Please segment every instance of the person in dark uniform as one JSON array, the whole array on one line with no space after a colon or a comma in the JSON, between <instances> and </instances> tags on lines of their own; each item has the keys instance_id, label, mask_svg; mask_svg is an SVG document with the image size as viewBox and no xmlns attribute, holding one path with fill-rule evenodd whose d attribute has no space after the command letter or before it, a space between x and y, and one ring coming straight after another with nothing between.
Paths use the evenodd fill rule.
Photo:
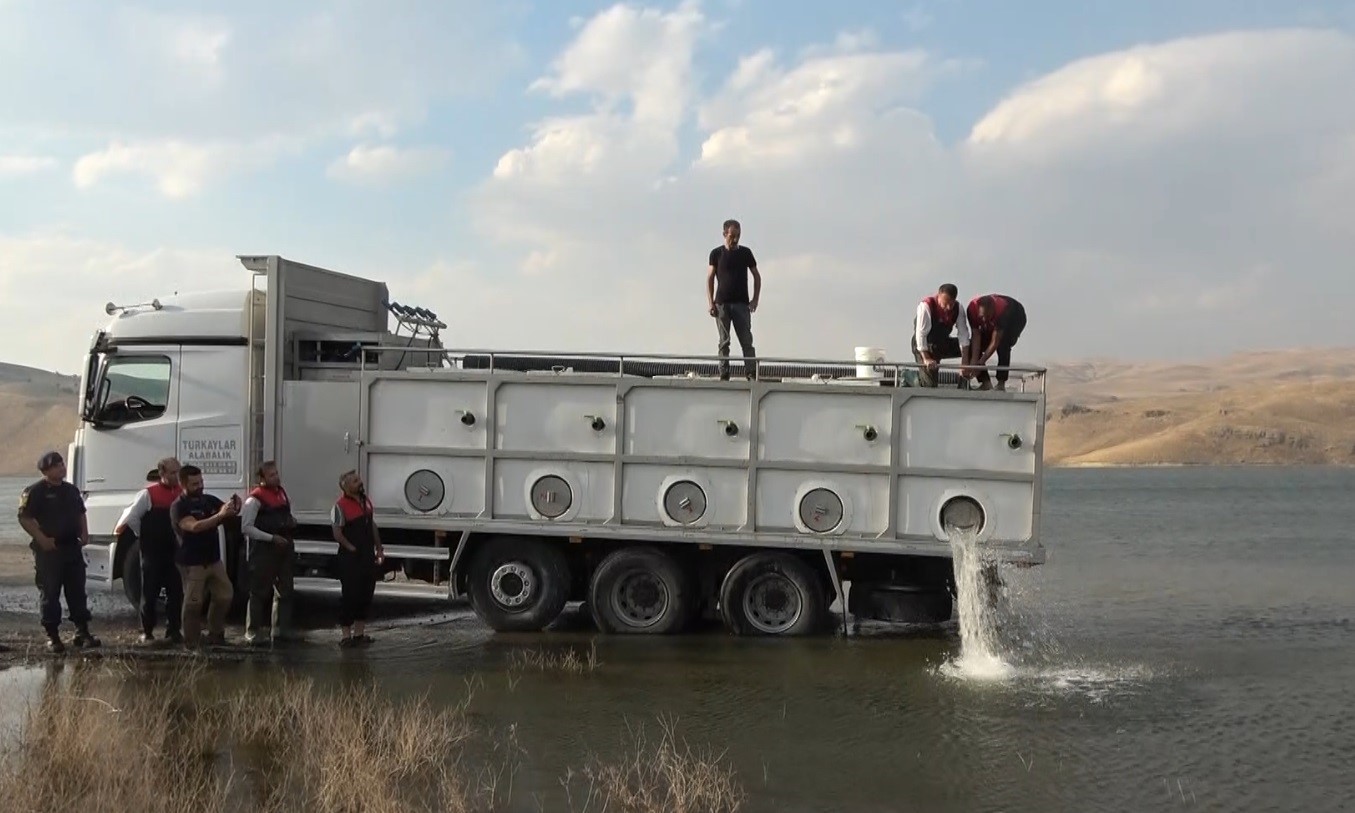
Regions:
<instances>
[{"instance_id":1,"label":"person in dark uniform","mask_svg":"<svg viewBox=\"0 0 1355 813\"><path fill-rule=\"evenodd\" d=\"M341 583L341 599L339 621L342 631L340 647L370 644L371 638L365 634L365 624L378 576L378 567L384 558L379 532L374 521L372 504L365 494L364 484L356 471L348 471L340 477L341 495L333 508L331 520L333 536L339 547L337 564Z\"/></svg>"},{"instance_id":2,"label":"person in dark uniform","mask_svg":"<svg viewBox=\"0 0 1355 813\"><path fill-rule=\"evenodd\" d=\"M965 312L974 338L970 354L970 363L980 368L977 374L980 384L980 389L987 390L992 388L986 366L989 359L996 354L999 368L996 372L997 390L1004 390L1009 374L1012 350L1027 324L1026 312L1022 304L1010 296L991 294L972 299Z\"/></svg>"},{"instance_id":3,"label":"person in dark uniform","mask_svg":"<svg viewBox=\"0 0 1355 813\"><path fill-rule=\"evenodd\" d=\"M921 386L937 387L940 361L948 359L961 359L962 365L968 362L971 347L968 325L958 303L958 289L953 283L940 285L936 294L922 299L916 310L911 348L916 361L920 366L919 375ZM962 378L960 386L967 389L967 381Z\"/></svg>"},{"instance_id":4,"label":"person in dark uniform","mask_svg":"<svg viewBox=\"0 0 1355 813\"><path fill-rule=\"evenodd\" d=\"M757 311L760 297L761 278L754 255L747 246L740 245L741 225L735 220L726 220L723 225L723 243L710 252L707 279L708 313L717 320L718 335L719 371L721 380L729 380L730 329L732 325L738 338L745 361L745 375L750 381L756 377L755 352L751 327L751 314ZM748 277L751 273L753 281L753 292L750 299L748 289Z\"/></svg>"},{"instance_id":5,"label":"person in dark uniform","mask_svg":"<svg viewBox=\"0 0 1355 813\"><path fill-rule=\"evenodd\" d=\"M204 642L210 645L225 645L225 618L233 597L233 588L221 557L219 541L219 527L237 514L240 508L238 496L232 495L229 503L205 492L202 472L197 466L187 465L180 469L180 483L183 491L170 507L170 519L179 542L177 559L184 590L182 614L182 629L185 645L196 648L201 639L202 603L210 597L208 612L208 634Z\"/></svg>"},{"instance_id":6,"label":"person in dark uniform","mask_svg":"<svg viewBox=\"0 0 1355 813\"><path fill-rule=\"evenodd\" d=\"M89 630L90 613L88 608L85 588L86 568L82 548L89 543L86 509L80 492L74 485L65 481L67 470L61 454L48 451L37 463L43 478L22 491L18 513L19 524L31 538L35 564L35 581L39 591L42 625L48 636L48 649L56 654L66 651L59 632L61 621L61 595L64 591L69 617L77 631L72 643L77 647L97 647L101 643Z\"/></svg>"},{"instance_id":7,"label":"person in dark uniform","mask_svg":"<svg viewBox=\"0 0 1355 813\"><path fill-rule=\"evenodd\" d=\"M141 619L143 630L142 643L153 643L159 596L163 590L166 597L166 640L175 644L182 643L181 624L183 593L181 577L175 564L176 538L170 518L170 507L182 492L179 482L180 462L171 456L160 461L155 471L158 479L138 494L119 519L114 532L120 539L130 530L139 541L139 553L141 565Z\"/></svg>"},{"instance_id":8,"label":"person in dark uniform","mask_svg":"<svg viewBox=\"0 0 1355 813\"><path fill-rule=\"evenodd\" d=\"M294 640L291 623L294 577L294 553L293 538L297 523L290 510L290 501L282 485L276 461L263 462L256 472L258 483L245 500L241 515L241 531L248 541L248 556L250 576L250 592L246 624L246 642L253 644L267 643L268 637L260 631L268 627L273 641Z\"/></svg>"}]
</instances>

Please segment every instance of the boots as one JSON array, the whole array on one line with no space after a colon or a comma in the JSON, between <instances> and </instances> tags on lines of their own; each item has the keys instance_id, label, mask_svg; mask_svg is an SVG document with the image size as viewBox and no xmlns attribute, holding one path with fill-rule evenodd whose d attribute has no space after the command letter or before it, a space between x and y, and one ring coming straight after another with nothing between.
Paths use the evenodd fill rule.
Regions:
<instances>
[{"instance_id":1,"label":"boots","mask_svg":"<svg viewBox=\"0 0 1355 813\"><path fill-rule=\"evenodd\" d=\"M77 629L77 633L73 640L73 645L79 648L96 648L101 646L101 641L90 632L87 626L81 624Z\"/></svg>"},{"instance_id":2,"label":"boots","mask_svg":"<svg viewBox=\"0 0 1355 813\"><path fill-rule=\"evenodd\" d=\"M58 628L51 628L46 630L48 638L46 644L48 651L54 654L63 654L66 650L65 646L61 639Z\"/></svg>"}]
</instances>

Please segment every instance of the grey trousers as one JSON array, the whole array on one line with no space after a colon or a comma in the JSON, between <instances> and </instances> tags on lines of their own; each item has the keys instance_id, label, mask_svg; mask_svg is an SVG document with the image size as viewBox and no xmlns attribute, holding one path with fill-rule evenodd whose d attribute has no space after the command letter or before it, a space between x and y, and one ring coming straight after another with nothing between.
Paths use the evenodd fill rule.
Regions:
<instances>
[{"instance_id":1,"label":"grey trousers","mask_svg":"<svg viewBox=\"0 0 1355 813\"><path fill-rule=\"evenodd\" d=\"M716 318L719 336L719 373L722 378L729 378L730 331L731 325L737 337L745 360L753 359L756 355L751 329L751 314L748 303L726 303L717 305L717 314ZM745 375L752 380L756 373L756 361L745 361Z\"/></svg>"}]
</instances>

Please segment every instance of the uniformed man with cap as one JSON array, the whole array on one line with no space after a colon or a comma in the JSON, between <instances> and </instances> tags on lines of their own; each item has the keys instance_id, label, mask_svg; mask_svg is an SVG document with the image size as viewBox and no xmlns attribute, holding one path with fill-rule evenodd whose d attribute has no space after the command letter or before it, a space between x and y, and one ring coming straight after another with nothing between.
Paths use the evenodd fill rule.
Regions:
<instances>
[{"instance_id":1,"label":"uniformed man with cap","mask_svg":"<svg viewBox=\"0 0 1355 813\"><path fill-rule=\"evenodd\" d=\"M57 654L66 651L59 632L61 621L61 595L64 591L69 617L78 631L72 643L78 647L97 647L101 643L89 630L90 613L87 606L85 585L86 575L83 547L90 543L85 506L79 490L72 484L65 481L67 470L65 462L57 452L48 452L37 462L42 478L22 491L18 514L19 523L32 539L29 547L34 551L36 582L40 594L41 622L48 635L48 648Z\"/></svg>"}]
</instances>

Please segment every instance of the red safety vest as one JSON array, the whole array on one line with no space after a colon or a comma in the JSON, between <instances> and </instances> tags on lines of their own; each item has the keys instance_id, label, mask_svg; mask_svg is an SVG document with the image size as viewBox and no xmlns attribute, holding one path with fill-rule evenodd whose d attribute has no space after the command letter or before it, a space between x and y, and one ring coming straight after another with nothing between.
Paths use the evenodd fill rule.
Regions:
<instances>
[{"instance_id":1,"label":"red safety vest","mask_svg":"<svg viewBox=\"0 0 1355 813\"><path fill-rule=\"evenodd\" d=\"M342 529L347 540L361 551L370 550L375 544L372 516L374 509L370 499L365 498L361 501L344 494L336 502L343 520Z\"/></svg>"},{"instance_id":2,"label":"red safety vest","mask_svg":"<svg viewBox=\"0 0 1355 813\"><path fill-rule=\"evenodd\" d=\"M1004 314L1008 306L1008 301L1003 295L991 295L994 304L986 320L979 317L979 304L981 297L976 297L969 302L966 311L968 320L972 330L990 332L994 330Z\"/></svg>"},{"instance_id":3,"label":"red safety vest","mask_svg":"<svg viewBox=\"0 0 1355 813\"><path fill-rule=\"evenodd\" d=\"M151 503L151 510L162 510L167 512L174 501L182 493L182 489L179 485L167 486L160 482L155 482L146 487Z\"/></svg>"},{"instance_id":4,"label":"red safety vest","mask_svg":"<svg viewBox=\"0 0 1355 813\"><path fill-rule=\"evenodd\" d=\"M286 492L281 486L275 489L259 486L250 491L249 496L259 501L260 509L255 520L255 527L268 534L279 534L295 525L290 510L290 501Z\"/></svg>"}]
</instances>

